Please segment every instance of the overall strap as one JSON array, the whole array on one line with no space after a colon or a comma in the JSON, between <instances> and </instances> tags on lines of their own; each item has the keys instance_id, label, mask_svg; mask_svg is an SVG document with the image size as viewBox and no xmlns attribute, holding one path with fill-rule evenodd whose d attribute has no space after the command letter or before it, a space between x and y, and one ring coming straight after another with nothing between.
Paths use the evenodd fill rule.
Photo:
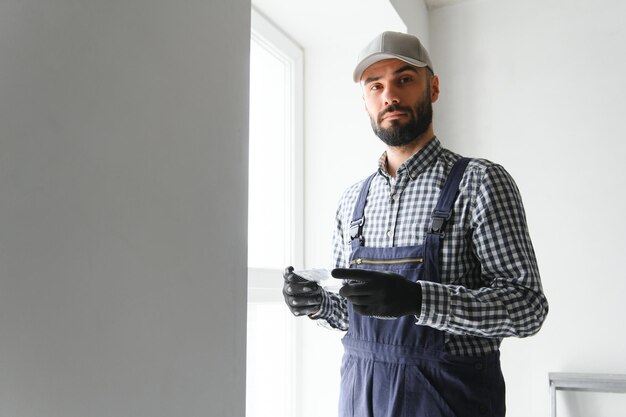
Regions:
<instances>
[{"instance_id":1,"label":"overall strap","mask_svg":"<svg viewBox=\"0 0 626 417\"><path fill-rule=\"evenodd\" d=\"M459 186L465 170L471 159L469 158L460 158L453 166L442 189L435 208L432 213L431 218L431 225L429 233L434 233L443 236L443 231L447 222L451 216L453 206L459 192Z\"/></svg>"},{"instance_id":2,"label":"overall strap","mask_svg":"<svg viewBox=\"0 0 626 417\"><path fill-rule=\"evenodd\" d=\"M431 224L430 233L441 234L441 236L446 223L451 217L453 204L459 191L459 185L470 158L460 158L453 166L442 189L437 203L431 217ZM364 244L364 239L362 233L365 220L364 213L367 197L372 180L379 173L375 172L363 182L350 225L350 237L353 250Z\"/></svg>"},{"instance_id":3,"label":"overall strap","mask_svg":"<svg viewBox=\"0 0 626 417\"><path fill-rule=\"evenodd\" d=\"M350 237L353 250L357 247L362 246L364 241L362 234L364 221L364 211L371 182L378 172L375 172L365 180L361 188L360 192L353 214L352 220L350 224Z\"/></svg>"}]
</instances>

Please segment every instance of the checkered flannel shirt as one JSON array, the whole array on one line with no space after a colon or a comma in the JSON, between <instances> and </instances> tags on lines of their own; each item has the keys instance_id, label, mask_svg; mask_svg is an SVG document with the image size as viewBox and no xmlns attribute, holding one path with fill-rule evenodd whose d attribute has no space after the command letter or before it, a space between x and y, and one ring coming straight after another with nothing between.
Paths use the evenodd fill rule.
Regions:
<instances>
[{"instance_id":1,"label":"checkered flannel shirt","mask_svg":"<svg viewBox=\"0 0 626 417\"><path fill-rule=\"evenodd\" d=\"M420 315L416 317L416 325L430 326L445 332L445 350L452 355L479 356L498 350L503 337L512 336L523 337L532 335L539 330L548 311L547 301L543 293L534 252L527 228L524 210L517 186L503 167L483 159L473 159L468 165L460 185L460 192L454 205L452 217L446 227L441 253L441 283L419 281L422 288L422 307ZM423 244L440 191L453 164L461 157L442 147L438 139L434 139L399 167L395 179L387 174L386 153L379 159L379 169L371 184L364 215L363 235L366 246L382 248ZM334 267L348 268L351 249L349 226L363 180L347 189L341 198L336 216L336 226L333 236ZM349 325L346 299L333 292L324 292L321 310L313 317L326 327L347 331Z\"/></svg>"}]
</instances>

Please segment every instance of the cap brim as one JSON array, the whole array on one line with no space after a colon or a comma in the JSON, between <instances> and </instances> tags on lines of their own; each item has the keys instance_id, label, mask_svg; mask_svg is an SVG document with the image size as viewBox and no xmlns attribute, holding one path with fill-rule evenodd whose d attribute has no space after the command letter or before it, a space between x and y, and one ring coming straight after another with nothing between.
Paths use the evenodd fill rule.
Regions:
<instances>
[{"instance_id":1,"label":"cap brim","mask_svg":"<svg viewBox=\"0 0 626 417\"><path fill-rule=\"evenodd\" d=\"M400 55L385 53L376 53L365 58L358 64L353 73L353 78L354 82L358 83L359 82L364 71L370 66L379 61L387 59L398 59L407 63L413 65L417 67L427 67L429 64L417 60Z\"/></svg>"}]
</instances>

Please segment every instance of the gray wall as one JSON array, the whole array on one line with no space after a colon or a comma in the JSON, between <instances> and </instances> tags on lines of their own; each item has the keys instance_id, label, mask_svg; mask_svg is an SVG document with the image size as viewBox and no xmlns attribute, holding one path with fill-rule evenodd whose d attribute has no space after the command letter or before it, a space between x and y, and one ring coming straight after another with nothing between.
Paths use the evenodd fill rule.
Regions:
<instances>
[{"instance_id":1,"label":"gray wall","mask_svg":"<svg viewBox=\"0 0 626 417\"><path fill-rule=\"evenodd\" d=\"M0 416L243 416L245 403L245 329L249 2L242 0L224 2L141 0L3 0L0 4Z\"/></svg>"}]
</instances>

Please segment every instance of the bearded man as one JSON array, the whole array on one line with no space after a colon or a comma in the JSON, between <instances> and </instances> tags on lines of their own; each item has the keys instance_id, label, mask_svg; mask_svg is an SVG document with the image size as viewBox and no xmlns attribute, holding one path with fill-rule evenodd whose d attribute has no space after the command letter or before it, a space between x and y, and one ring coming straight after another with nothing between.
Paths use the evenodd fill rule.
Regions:
<instances>
[{"instance_id":1,"label":"bearded man","mask_svg":"<svg viewBox=\"0 0 626 417\"><path fill-rule=\"evenodd\" d=\"M291 267L285 268L283 295L294 316L306 316L328 327L345 330L339 417L464 417L505 415L505 387L499 359L499 347L504 337L528 337L539 331L548 310L518 188L503 167L486 160L465 158L444 148L432 129L432 105L439 97L439 82L428 53L416 37L398 32L383 32L362 50L352 77L362 86L364 104L375 133L387 145L374 174L345 190L337 211L333 242L334 277L344 280L339 294L332 293L294 273Z\"/></svg>"}]
</instances>

